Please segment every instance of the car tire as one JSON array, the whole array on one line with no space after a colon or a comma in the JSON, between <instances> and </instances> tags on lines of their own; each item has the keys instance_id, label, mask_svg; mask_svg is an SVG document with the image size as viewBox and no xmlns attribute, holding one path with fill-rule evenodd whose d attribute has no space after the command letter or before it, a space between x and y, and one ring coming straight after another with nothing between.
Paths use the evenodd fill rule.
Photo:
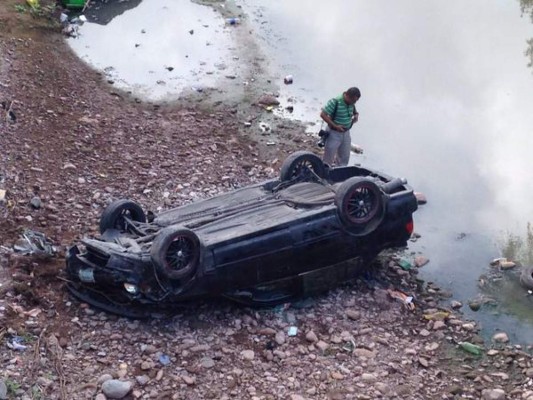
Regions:
<instances>
[{"instance_id":1,"label":"car tire","mask_svg":"<svg viewBox=\"0 0 533 400\"><path fill-rule=\"evenodd\" d=\"M523 287L529 290L533 290L533 267L523 267L520 276L520 282Z\"/></svg>"},{"instance_id":2,"label":"car tire","mask_svg":"<svg viewBox=\"0 0 533 400\"><path fill-rule=\"evenodd\" d=\"M320 179L325 177L325 167L320 157L309 151L298 151L288 156L282 164L280 172L280 178L281 182L294 180L303 181L315 180L317 175Z\"/></svg>"},{"instance_id":3,"label":"car tire","mask_svg":"<svg viewBox=\"0 0 533 400\"><path fill-rule=\"evenodd\" d=\"M146 216L141 206L131 200L121 199L114 202L107 206L100 219L100 233L103 234L108 229L117 229L122 231L126 230L125 220L124 217L128 216L131 220L139 222L146 222Z\"/></svg>"},{"instance_id":4,"label":"car tire","mask_svg":"<svg viewBox=\"0 0 533 400\"><path fill-rule=\"evenodd\" d=\"M343 224L352 234L361 235L367 234L375 230L383 220L385 213L385 198L380 188L376 183L369 179L361 177L352 177L341 184L336 191L335 200L338 210L339 217Z\"/></svg>"},{"instance_id":5,"label":"car tire","mask_svg":"<svg viewBox=\"0 0 533 400\"><path fill-rule=\"evenodd\" d=\"M201 243L197 235L190 230L180 227L173 226L162 229L154 240L150 251L152 261L158 272L167 278L173 280L178 280L188 276L192 276L196 271L200 262L201 248Z\"/></svg>"}]
</instances>

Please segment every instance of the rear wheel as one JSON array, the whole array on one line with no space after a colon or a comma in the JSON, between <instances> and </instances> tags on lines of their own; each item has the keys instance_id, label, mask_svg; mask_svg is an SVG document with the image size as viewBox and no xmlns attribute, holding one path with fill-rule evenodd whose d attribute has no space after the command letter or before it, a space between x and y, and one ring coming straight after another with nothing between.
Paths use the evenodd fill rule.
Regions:
<instances>
[{"instance_id":1,"label":"rear wheel","mask_svg":"<svg viewBox=\"0 0 533 400\"><path fill-rule=\"evenodd\" d=\"M107 206L102 214L99 227L101 235L108 229L115 229L121 231L127 231L128 225L128 220L140 222L146 222L146 216L142 208L138 204L133 201L125 199L121 199L114 202Z\"/></svg>"},{"instance_id":2,"label":"rear wheel","mask_svg":"<svg viewBox=\"0 0 533 400\"><path fill-rule=\"evenodd\" d=\"M309 151L299 151L292 154L286 158L282 165L280 173L280 181L288 181L292 180L303 181L316 180L317 178L324 178L325 174L325 167L320 157Z\"/></svg>"},{"instance_id":3,"label":"rear wheel","mask_svg":"<svg viewBox=\"0 0 533 400\"><path fill-rule=\"evenodd\" d=\"M345 226L349 229L351 233L360 235L367 234L376 229L383 219L385 212L385 205L384 196L377 184L371 180L360 177L354 177L343 182L337 190L335 198L335 202L338 208L339 217Z\"/></svg>"},{"instance_id":4,"label":"rear wheel","mask_svg":"<svg viewBox=\"0 0 533 400\"><path fill-rule=\"evenodd\" d=\"M158 272L169 279L176 280L193 275L196 271L200 261L201 245L198 236L193 232L187 229L179 227L168 227L161 230L151 246L151 258Z\"/></svg>"}]
</instances>

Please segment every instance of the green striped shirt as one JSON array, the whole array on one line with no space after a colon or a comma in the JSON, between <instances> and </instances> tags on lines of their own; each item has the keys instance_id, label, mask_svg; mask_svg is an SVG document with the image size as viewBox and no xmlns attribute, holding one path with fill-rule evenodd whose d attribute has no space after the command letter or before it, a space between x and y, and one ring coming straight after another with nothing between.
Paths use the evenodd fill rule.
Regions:
<instances>
[{"instance_id":1,"label":"green striped shirt","mask_svg":"<svg viewBox=\"0 0 533 400\"><path fill-rule=\"evenodd\" d=\"M352 118L354 114L355 107L353 105L349 105L345 103L343 95L341 95L336 97L329 100L323 109L323 111L331 117L335 116L334 117L333 122L338 125L342 125L348 129L350 129L352 125ZM335 113L335 106L337 102L337 108Z\"/></svg>"}]
</instances>

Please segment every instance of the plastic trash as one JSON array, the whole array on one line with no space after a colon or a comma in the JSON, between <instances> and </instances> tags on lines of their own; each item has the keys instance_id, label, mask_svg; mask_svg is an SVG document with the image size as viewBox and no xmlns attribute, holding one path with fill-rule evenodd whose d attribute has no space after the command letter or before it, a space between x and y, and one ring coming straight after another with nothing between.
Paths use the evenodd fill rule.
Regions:
<instances>
[{"instance_id":1,"label":"plastic trash","mask_svg":"<svg viewBox=\"0 0 533 400\"><path fill-rule=\"evenodd\" d=\"M357 154L363 154L364 151L362 147L356 144L352 143L351 144L351 151Z\"/></svg>"},{"instance_id":2,"label":"plastic trash","mask_svg":"<svg viewBox=\"0 0 533 400\"><path fill-rule=\"evenodd\" d=\"M414 300L413 296L409 296L406 294L400 291L388 289L387 291L388 293L391 297L400 301L409 309L414 311L415 306L413 300L414 302Z\"/></svg>"},{"instance_id":3,"label":"plastic trash","mask_svg":"<svg viewBox=\"0 0 533 400\"><path fill-rule=\"evenodd\" d=\"M14 250L23 254L27 255L31 255L33 254L43 256L52 257L56 253L57 249L52 244L45 236L45 235L39 232L29 230L25 230L22 235L22 239L19 240L14 246Z\"/></svg>"},{"instance_id":4,"label":"plastic trash","mask_svg":"<svg viewBox=\"0 0 533 400\"><path fill-rule=\"evenodd\" d=\"M240 23L240 18L232 17L233 18L228 18L226 19L226 23L229 25L236 25Z\"/></svg>"},{"instance_id":5,"label":"plastic trash","mask_svg":"<svg viewBox=\"0 0 533 400\"><path fill-rule=\"evenodd\" d=\"M507 260L507 259L503 257L501 257L493 259L490 263L491 266L497 266L502 262L506 262Z\"/></svg>"},{"instance_id":6,"label":"plastic trash","mask_svg":"<svg viewBox=\"0 0 533 400\"><path fill-rule=\"evenodd\" d=\"M26 0L27 3L31 8L35 9L39 7L40 7L40 5L39 0Z\"/></svg>"},{"instance_id":7,"label":"plastic trash","mask_svg":"<svg viewBox=\"0 0 533 400\"><path fill-rule=\"evenodd\" d=\"M6 122L15 123L17 119L15 114L13 111L13 101L3 101L0 103L2 108L5 112L5 116L4 118Z\"/></svg>"},{"instance_id":8,"label":"plastic trash","mask_svg":"<svg viewBox=\"0 0 533 400\"><path fill-rule=\"evenodd\" d=\"M427 320L431 320L435 321L440 320L440 321L444 320L450 316L450 312L442 311L437 311L435 312L423 315L423 317Z\"/></svg>"},{"instance_id":9,"label":"plastic trash","mask_svg":"<svg viewBox=\"0 0 533 400\"><path fill-rule=\"evenodd\" d=\"M163 365L165 366L170 364L170 359L168 355L162 354L159 357L159 362Z\"/></svg>"},{"instance_id":10,"label":"plastic trash","mask_svg":"<svg viewBox=\"0 0 533 400\"><path fill-rule=\"evenodd\" d=\"M497 258L492 260L490 263L491 266L499 267L501 269L509 269L514 268L517 264L513 261L509 260L504 257L500 257L502 258Z\"/></svg>"},{"instance_id":11,"label":"plastic trash","mask_svg":"<svg viewBox=\"0 0 533 400\"><path fill-rule=\"evenodd\" d=\"M412 264L409 261L401 259L400 261L399 259L398 265L404 270L410 270L412 268Z\"/></svg>"},{"instance_id":12,"label":"plastic trash","mask_svg":"<svg viewBox=\"0 0 533 400\"><path fill-rule=\"evenodd\" d=\"M22 344L24 340L24 338L19 336L13 336L10 343L9 341L7 344L8 348L18 351L23 351L27 349L27 346Z\"/></svg>"},{"instance_id":13,"label":"plastic trash","mask_svg":"<svg viewBox=\"0 0 533 400\"><path fill-rule=\"evenodd\" d=\"M290 326L292 327L289 327L288 332L288 336L293 337L291 336L296 336L298 331L298 328L294 326Z\"/></svg>"},{"instance_id":14,"label":"plastic trash","mask_svg":"<svg viewBox=\"0 0 533 400\"><path fill-rule=\"evenodd\" d=\"M477 355L481 355L483 350L480 346L467 342L459 342L458 344L461 349L471 354Z\"/></svg>"},{"instance_id":15,"label":"plastic trash","mask_svg":"<svg viewBox=\"0 0 533 400\"><path fill-rule=\"evenodd\" d=\"M287 75L284 79L284 83L287 84L292 84L293 82L293 76L291 75Z\"/></svg>"}]
</instances>

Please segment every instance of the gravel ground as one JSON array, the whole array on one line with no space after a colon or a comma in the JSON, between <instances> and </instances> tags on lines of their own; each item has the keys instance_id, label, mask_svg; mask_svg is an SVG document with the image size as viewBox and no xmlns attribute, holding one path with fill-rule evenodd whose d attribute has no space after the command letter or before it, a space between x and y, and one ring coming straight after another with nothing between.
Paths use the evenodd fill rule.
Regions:
<instances>
[{"instance_id":1,"label":"gravel ground","mask_svg":"<svg viewBox=\"0 0 533 400\"><path fill-rule=\"evenodd\" d=\"M174 317L130 320L103 313L71 298L63 287L64 249L85 235L96 235L99 214L111 200L127 197L135 200L148 209L162 209L209 196L276 175L285 156L296 149L311 149L313 141L300 133L302 129L283 121L272 119L280 146L266 146L270 138L242 122L253 122L266 111L249 104L224 109L224 104L210 110L187 108L178 104L161 106L143 103L115 90L71 53L55 26L15 11L16 0L0 2L0 101L11 101L16 123L3 113L0 122L0 190L7 191L0 205L0 399L292 399L533 399L531 350L509 344L504 333L495 336L490 343L483 343L475 323L463 319L459 305L435 286L417 280L417 272L425 257L407 252L385 254L359 279L302 301L268 309L253 309L218 301L206 301L181 309ZM22 256L12 251L24 228L43 232L60 250L52 259ZM416 296L414 311L394 297L398 290ZM400 266L402 260L410 260L414 267L407 271ZM297 327L296 335L289 337L289 328Z\"/></svg>"}]
</instances>

